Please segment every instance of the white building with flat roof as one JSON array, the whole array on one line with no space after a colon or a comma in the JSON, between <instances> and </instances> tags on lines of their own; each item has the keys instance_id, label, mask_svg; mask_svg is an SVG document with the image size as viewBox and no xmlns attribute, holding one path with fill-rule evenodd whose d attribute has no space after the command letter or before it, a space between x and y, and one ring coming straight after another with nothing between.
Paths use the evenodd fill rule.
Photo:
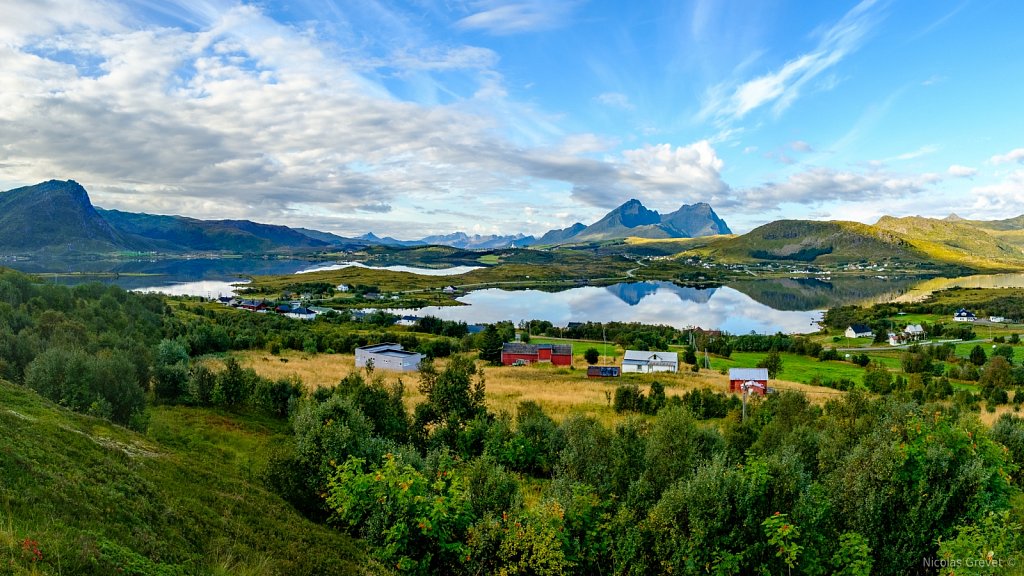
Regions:
<instances>
[{"instance_id":1,"label":"white building with flat roof","mask_svg":"<svg viewBox=\"0 0 1024 576\"><path fill-rule=\"evenodd\" d=\"M420 363L424 358L422 354L404 350L400 344L394 343L382 343L355 348L355 368L364 368L371 360L374 368L401 371L417 371Z\"/></svg>"}]
</instances>

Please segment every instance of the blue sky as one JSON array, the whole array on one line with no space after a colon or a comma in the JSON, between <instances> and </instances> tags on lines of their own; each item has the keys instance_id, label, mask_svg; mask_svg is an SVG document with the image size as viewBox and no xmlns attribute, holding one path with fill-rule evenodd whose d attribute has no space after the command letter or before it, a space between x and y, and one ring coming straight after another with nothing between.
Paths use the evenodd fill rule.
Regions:
<instances>
[{"instance_id":1,"label":"blue sky","mask_svg":"<svg viewBox=\"0 0 1024 576\"><path fill-rule=\"evenodd\" d=\"M371 231L407 239L446 232L538 234L579 221L589 223L631 197L663 212L705 200L738 232L778 218L850 219L871 223L882 214L1003 218L1024 213L1024 74L1017 55L1024 51L1024 4L1009 1L797 2L736 0L666 1L453 0L276 2L59 0L0 2L0 187L5 189L53 178L79 180L102 207L209 218L246 218L353 235Z\"/></svg>"}]
</instances>

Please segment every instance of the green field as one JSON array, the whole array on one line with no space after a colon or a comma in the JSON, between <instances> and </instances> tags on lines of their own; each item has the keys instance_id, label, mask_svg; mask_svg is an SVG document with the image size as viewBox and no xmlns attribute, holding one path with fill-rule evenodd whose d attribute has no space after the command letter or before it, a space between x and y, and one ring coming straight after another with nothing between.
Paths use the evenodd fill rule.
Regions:
<instances>
[{"instance_id":1,"label":"green field","mask_svg":"<svg viewBox=\"0 0 1024 576\"><path fill-rule=\"evenodd\" d=\"M816 376L823 380L835 380L846 378L856 382L862 382L864 369L850 362L836 361L822 362L807 356L788 353L781 353L783 368L777 379L805 383L810 383ZM768 353L750 352L733 352L729 359L718 357L711 357L712 369L718 370L736 367L755 367L759 361L765 357ZM887 366L891 363L891 359L885 357L884 362Z\"/></svg>"},{"instance_id":2,"label":"green field","mask_svg":"<svg viewBox=\"0 0 1024 576\"><path fill-rule=\"evenodd\" d=\"M606 343L584 340L569 340L553 338L537 337L531 337L530 342L534 344L560 344L571 343L573 348L573 356L581 356L590 348L594 348L598 350L602 357L606 359L613 357L617 360L621 360L623 353L622 349L613 343Z\"/></svg>"}]
</instances>

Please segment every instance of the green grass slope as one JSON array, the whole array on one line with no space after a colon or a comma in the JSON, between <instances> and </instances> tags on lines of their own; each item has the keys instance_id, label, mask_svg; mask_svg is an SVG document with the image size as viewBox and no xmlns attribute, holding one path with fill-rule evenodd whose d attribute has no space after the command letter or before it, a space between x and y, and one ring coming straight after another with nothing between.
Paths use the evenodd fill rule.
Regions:
<instances>
[{"instance_id":1,"label":"green grass slope","mask_svg":"<svg viewBox=\"0 0 1024 576\"><path fill-rule=\"evenodd\" d=\"M856 262L862 260L876 262L888 260L919 262L927 260L927 256L897 234L860 223L839 221L779 220L759 227L746 234L721 240L710 245L703 250L722 261L741 262L753 260L828 263Z\"/></svg>"},{"instance_id":2,"label":"green grass slope","mask_svg":"<svg viewBox=\"0 0 1024 576\"><path fill-rule=\"evenodd\" d=\"M910 217L898 218L885 216L876 223L874 227L900 235L920 250L937 260L958 263L976 268L1001 268L1024 265L1024 252L1020 248L1002 240L973 225L962 222L918 217Z\"/></svg>"},{"instance_id":3,"label":"green grass slope","mask_svg":"<svg viewBox=\"0 0 1024 576\"><path fill-rule=\"evenodd\" d=\"M0 574L122 574L129 575L226 574L263 575L380 573L380 568L368 563L357 544L347 537L306 520L260 484L257 476L274 442L288 433L287 424L255 417L237 417L206 410L177 407L155 407L146 437L96 419L74 414L56 406L23 387L0 380Z\"/></svg>"}]
</instances>

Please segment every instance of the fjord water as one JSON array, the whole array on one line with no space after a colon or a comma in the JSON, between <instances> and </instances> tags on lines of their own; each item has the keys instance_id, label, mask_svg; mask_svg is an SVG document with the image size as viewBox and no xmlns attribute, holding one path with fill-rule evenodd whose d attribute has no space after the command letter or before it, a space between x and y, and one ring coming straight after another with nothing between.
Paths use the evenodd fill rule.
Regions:
<instances>
[{"instance_id":1,"label":"fjord water","mask_svg":"<svg viewBox=\"0 0 1024 576\"><path fill-rule=\"evenodd\" d=\"M744 280L716 288L681 287L668 282L632 282L603 287L588 286L559 291L483 289L458 297L463 306L429 307L412 310L393 310L401 314L428 315L474 323L530 319L547 320L562 327L569 322L602 321L639 322L726 330L732 333L759 332L807 333L815 331L823 310L842 305L918 300L933 291L953 286L1024 287L1024 274L998 274L955 278L885 277L875 276L822 278L806 277ZM76 262L73 268L66 264L25 261L7 264L26 272L58 275L48 277L56 283L71 284L93 281L115 284L127 289L214 298L233 294L246 275L295 274L323 269L336 269L360 263L324 263L293 259L224 258L197 258L173 260L106 262ZM403 266L386 268L426 275L449 275L463 273L472 266L434 269Z\"/></svg>"},{"instance_id":2,"label":"fjord water","mask_svg":"<svg viewBox=\"0 0 1024 576\"><path fill-rule=\"evenodd\" d=\"M486 323L507 320L517 323L521 320L546 320L563 327L570 322L635 322L670 325L680 328L693 326L737 333L772 333L780 331L788 333L804 333L817 331L822 310L777 310L756 301L740 291L727 287L701 289L682 287L666 282L618 283L607 287L580 287L553 293L536 290L513 291L498 289L485 289L471 292L458 299L469 306L435 306L414 310L400 310L395 313L436 316L471 323Z\"/></svg>"}]
</instances>

